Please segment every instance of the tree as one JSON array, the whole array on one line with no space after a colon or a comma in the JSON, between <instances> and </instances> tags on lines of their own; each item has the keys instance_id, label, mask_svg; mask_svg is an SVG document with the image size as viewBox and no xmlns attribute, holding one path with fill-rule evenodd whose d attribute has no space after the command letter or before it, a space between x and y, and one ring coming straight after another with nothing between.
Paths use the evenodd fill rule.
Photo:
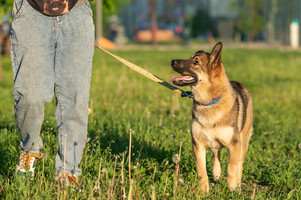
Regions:
<instances>
[{"instance_id":1,"label":"tree","mask_svg":"<svg viewBox=\"0 0 301 200\"><path fill-rule=\"evenodd\" d=\"M157 25L156 14L157 0L148 0L149 8L150 18L151 24L152 40L152 44L157 44L157 28L158 30Z\"/></svg>"},{"instance_id":2,"label":"tree","mask_svg":"<svg viewBox=\"0 0 301 200\"><path fill-rule=\"evenodd\" d=\"M0 79L1 81L3 77L2 68L2 47L3 43L2 45L3 40L1 30L2 14L4 14L5 15L8 11L9 10L11 9L13 4L13 0L0 0Z\"/></svg>"},{"instance_id":3,"label":"tree","mask_svg":"<svg viewBox=\"0 0 301 200\"><path fill-rule=\"evenodd\" d=\"M97 40L103 35L103 31L104 27L106 27L108 23L108 17L112 14L117 14L123 6L125 4L129 2L131 0L93 0L95 1L91 1L92 9L95 14L94 16L94 20L96 28L96 36Z\"/></svg>"},{"instance_id":4,"label":"tree","mask_svg":"<svg viewBox=\"0 0 301 200\"><path fill-rule=\"evenodd\" d=\"M198 10L192 20L192 37L205 36L210 32L212 33L212 35L216 37L217 35L217 30L215 24L213 20L208 14L206 11L202 10Z\"/></svg>"},{"instance_id":5,"label":"tree","mask_svg":"<svg viewBox=\"0 0 301 200\"><path fill-rule=\"evenodd\" d=\"M263 1L261 0L238 0L236 7L240 11L239 15L240 15L238 20L236 24L236 30L243 34L244 38L249 41L250 41L254 40L263 29L264 27L264 8Z\"/></svg>"},{"instance_id":6,"label":"tree","mask_svg":"<svg viewBox=\"0 0 301 200\"><path fill-rule=\"evenodd\" d=\"M2 69L2 41L0 37L0 80L4 79L3 78Z\"/></svg>"},{"instance_id":7,"label":"tree","mask_svg":"<svg viewBox=\"0 0 301 200\"><path fill-rule=\"evenodd\" d=\"M0 0L0 7L1 11L0 12L2 11L6 11L6 12L11 10L13 6L14 0Z\"/></svg>"},{"instance_id":8,"label":"tree","mask_svg":"<svg viewBox=\"0 0 301 200\"><path fill-rule=\"evenodd\" d=\"M98 44L98 39L102 37L103 33L102 32L102 19L103 11L102 13L103 5L102 7L103 1L104 0L97 0L96 3L96 41Z\"/></svg>"}]
</instances>

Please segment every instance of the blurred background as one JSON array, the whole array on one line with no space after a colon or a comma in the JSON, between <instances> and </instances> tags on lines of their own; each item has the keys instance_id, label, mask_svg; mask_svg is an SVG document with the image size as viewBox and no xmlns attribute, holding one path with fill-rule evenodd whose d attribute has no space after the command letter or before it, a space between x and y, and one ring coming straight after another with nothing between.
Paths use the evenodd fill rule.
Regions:
<instances>
[{"instance_id":1,"label":"blurred background","mask_svg":"<svg viewBox=\"0 0 301 200\"><path fill-rule=\"evenodd\" d=\"M225 42L242 43L258 43L268 45L286 46L288 47L299 48L301 11L301 0L96 0L90 1L93 10L96 29L96 34L97 42L107 48L131 44L181 44L185 45L203 42L204 43L213 43L218 40ZM13 4L13 0L0 0L1 52L9 54L9 36L11 20L10 15Z\"/></svg>"}]
</instances>

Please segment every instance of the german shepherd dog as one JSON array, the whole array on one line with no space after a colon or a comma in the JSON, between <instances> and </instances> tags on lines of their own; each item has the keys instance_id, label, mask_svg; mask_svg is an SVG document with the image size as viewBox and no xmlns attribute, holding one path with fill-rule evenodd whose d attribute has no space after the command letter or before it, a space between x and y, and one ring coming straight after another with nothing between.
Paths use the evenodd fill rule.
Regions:
<instances>
[{"instance_id":1,"label":"german shepherd dog","mask_svg":"<svg viewBox=\"0 0 301 200\"><path fill-rule=\"evenodd\" d=\"M242 84L234 81L229 81L224 67L221 61L221 53L223 45L220 41L213 47L211 54L204 51L197 51L193 56L186 60L176 59L171 61L172 69L183 76L170 79L176 86L190 86L194 98L192 115L191 130L193 148L197 171L200 182L200 188L202 193L209 193L209 183L206 168L206 148L209 148L213 153L213 177L215 182L219 182L221 174L220 157L220 148L227 147L229 154L229 161L227 171L227 180L228 188L232 191L240 187L243 168L243 163L248 147L249 140L252 134L253 124L253 109L252 100L250 94Z\"/></svg>"}]
</instances>

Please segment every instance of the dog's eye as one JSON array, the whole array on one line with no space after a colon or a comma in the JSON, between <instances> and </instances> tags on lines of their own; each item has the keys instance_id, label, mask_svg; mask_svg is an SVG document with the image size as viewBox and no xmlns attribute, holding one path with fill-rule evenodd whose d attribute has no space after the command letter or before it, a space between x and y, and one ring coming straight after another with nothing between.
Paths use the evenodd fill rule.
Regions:
<instances>
[{"instance_id":1,"label":"dog's eye","mask_svg":"<svg viewBox=\"0 0 301 200\"><path fill-rule=\"evenodd\" d=\"M198 65L199 63L199 61L197 59L193 61L194 66L195 65Z\"/></svg>"}]
</instances>

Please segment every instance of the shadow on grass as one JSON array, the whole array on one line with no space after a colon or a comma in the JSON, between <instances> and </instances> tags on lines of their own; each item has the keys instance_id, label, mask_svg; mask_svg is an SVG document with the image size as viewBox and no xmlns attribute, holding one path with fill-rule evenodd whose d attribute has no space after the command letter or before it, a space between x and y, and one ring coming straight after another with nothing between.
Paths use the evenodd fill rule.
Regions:
<instances>
[{"instance_id":1,"label":"shadow on grass","mask_svg":"<svg viewBox=\"0 0 301 200\"><path fill-rule=\"evenodd\" d=\"M0 159L1 157L0 164L0 175L7 178L13 175L15 166L17 162L18 158L20 141L18 132L15 123L9 122L11 121L7 121L5 122L1 122L0 125L0 138L1 136L0 145Z\"/></svg>"},{"instance_id":2,"label":"shadow on grass","mask_svg":"<svg viewBox=\"0 0 301 200\"><path fill-rule=\"evenodd\" d=\"M140 135L134 133L132 137L132 160L138 159L147 160L155 160L159 163L167 159L171 159L172 155L176 152L172 150L173 149L168 150L158 145L155 146L148 141ZM128 152L129 148L129 131L123 131L127 134L120 134L120 131L116 130L115 131L105 132L108 130L104 130L105 134L101 133L97 133L93 132L89 134L92 140L97 136L100 141L99 148L103 149L110 148L113 155L119 155L124 152Z\"/></svg>"},{"instance_id":3,"label":"shadow on grass","mask_svg":"<svg viewBox=\"0 0 301 200\"><path fill-rule=\"evenodd\" d=\"M12 152L7 148L1 148L0 153L1 162L0 163L0 175L6 178L13 176L14 172L14 169L17 162L18 156L15 156L18 154ZM2 147L5 145L0 143L0 147L1 145Z\"/></svg>"}]
</instances>

